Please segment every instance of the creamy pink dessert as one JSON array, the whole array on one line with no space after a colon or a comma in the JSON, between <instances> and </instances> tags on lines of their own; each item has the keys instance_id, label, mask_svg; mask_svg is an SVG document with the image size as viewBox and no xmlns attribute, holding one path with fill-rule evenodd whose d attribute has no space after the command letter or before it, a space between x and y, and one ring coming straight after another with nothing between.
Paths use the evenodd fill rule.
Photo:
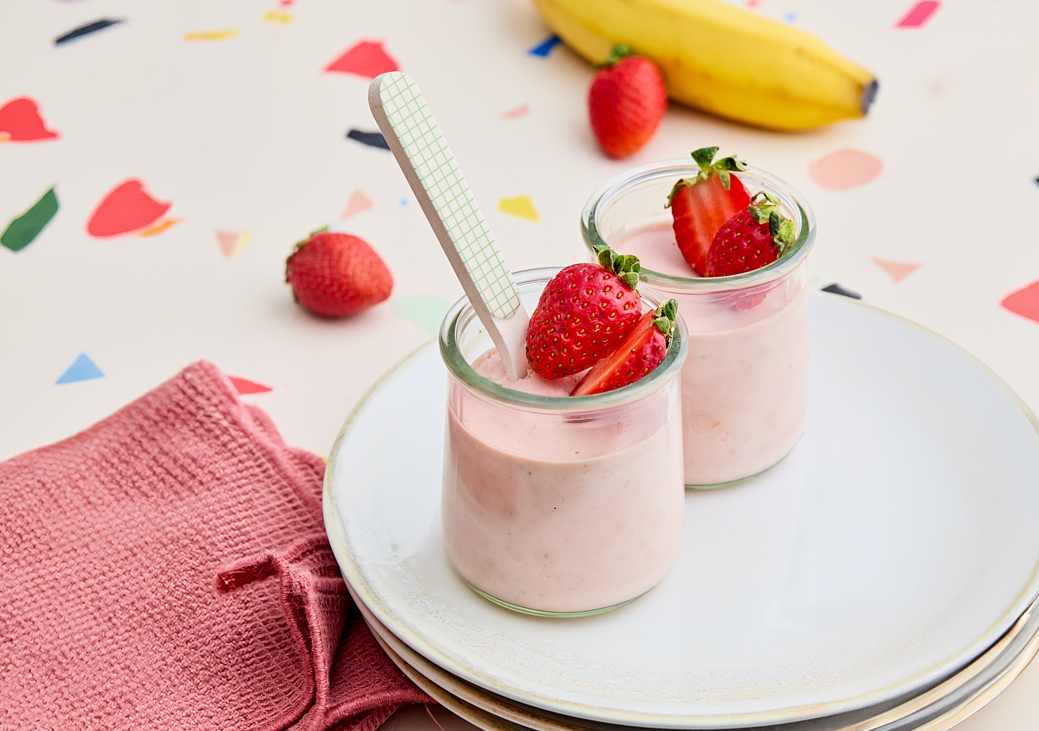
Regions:
<instances>
[{"instance_id":1,"label":"creamy pink dessert","mask_svg":"<svg viewBox=\"0 0 1039 731\"><path fill-rule=\"evenodd\" d=\"M676 298L689 333L689 354L682 372L682 401L686 484L696 486L724 483L759 473L776 463L793 448L804 429L806 372L808 345L806 298L801 272L748 290L689 294L667 289L666 296ZM676 246L671 223L658 223L634 230L612 243L617 249L638 256L644 268L675 276L695 277ZM641 289L654 294L654 284L645 280Z\"/></svg>"},{"instance_id":2,"label":"creamy pink dessert","mask_svg":"<svg viewBox=\"0 0 1039 731\"><path fill-rule=\"evenodd\" d=\"M590 412L549 412L502 405L452 379L450 388L443 497L444 535L449 558L466 582L493 598L519 608L551 613L578 613L604 609L638 597L661 580L678 555L684 512L679 398L675 381L637 401ZM506 388L544 396L566 397L580 379L580 374L549 381L532 373L518 381L510 381L496 352L492 350L471 363L478 374Z\"/></svg>"}]
</instances>

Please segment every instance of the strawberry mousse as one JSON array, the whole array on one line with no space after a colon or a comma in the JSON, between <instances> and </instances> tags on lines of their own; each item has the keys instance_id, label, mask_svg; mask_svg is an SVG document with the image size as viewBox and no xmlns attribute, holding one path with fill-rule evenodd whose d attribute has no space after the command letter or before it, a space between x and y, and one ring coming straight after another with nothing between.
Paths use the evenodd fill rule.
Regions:
<instances>
[{"instance_id":1,"label":"strawberry mousse","mask_svg":"<svg viewBox=\"0 0 1039 731\"><path fill-rule=\"evenodd\" d=\"M542 615L582 615L610 609L644 594L664 577L678 555L684 517L684 488L679 374L685 355L684 327L676 323L674 302L642 313L646 301L636 296L631 322L605 339L591 336L597 321L616 323L609 305L630 303L634 288L622 279L632 260L603 257L611 269L582 264L562 270L547 285L545 276L518 282L521 298L541 294L527 341L532 367L523 379L510 380L497 352L472 332L480 329L465 301L450 312L441 333L441 347L450 370L443 490L443 524L447 556L463 579L487 599L512 609ZM569 344L579 343L585 369L573 371L569 350L551 343L550 329L572 327ZM579 280L585 284L577 300L553 298ZM459 360L452 351L475 338L481 341ZM566 318L556 318L560 307L575 308ZM582 385L595 395L575 395ZM590 336L582 341L578 328Z\"/></svg>"},{"instance_id":2,"label":"strawberry mousse","mask_svg":"<svg viewBox=\"0 0 1039 731\"><path fill-rule=\"evenodd\" d=\"M734 156L717 158L717 147L693 151L693 163L666 163L643 168L612 184L591 199L581 218L586 241L592 248L607 244L639 257L643 290L656 296L676 298L689 332L689 354L682 377L685 478L688 487L712 487L749 477L772 466L792 450L804 429L808 339L805 261L815 237L810 214L781 180L748 167Z\"/></svg>"},{"instance_id":3,"label":"strawberry mousse","mask_svg":"<svg viewBox=\"0 0 1039 731\"><path fill-rule=\"evenodd\" d=\"M758 286L754 292L683 293L669 291L678 301L689 331L690 351L682 376L685 482L691 486L717 485L756 474L778 462L793 448L805 428L805 376L808 354L806 291L799 276L777 282ZM617 245L648 260L646 266L668 273L667 255L653 255L654 250L674 251L672 228L658 225L635 231ZM651 292L652 284L642 285Z\"/></svg>"}]
</instances>

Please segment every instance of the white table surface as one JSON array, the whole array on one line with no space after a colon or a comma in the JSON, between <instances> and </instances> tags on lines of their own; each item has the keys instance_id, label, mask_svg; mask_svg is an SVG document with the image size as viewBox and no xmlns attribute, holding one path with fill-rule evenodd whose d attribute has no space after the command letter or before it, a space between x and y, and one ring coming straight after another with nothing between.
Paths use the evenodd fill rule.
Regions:
<instances>
[{"instance_id":1,"label":"white table surface","mask_svg":"<svg viewBox=\"0 0 1039 731\"><path fill-rule=\"evenodd\" d=\"M543 58L526 53L549 34L529 4L520 0L425 0L339 3L298 0L283 9L276 0L136 4L130 0L6 0L0 8L0 106L15 97L31 96L57 140L0 143L0 230L53 186L61 209L37 238L18 254L0 247L0 459L69 435L96 421L200 357L273 390L243 397L268 409L288 441L325 455L345 415L375 377L426 338L459 290L390 153L346 139L348 129L375 130L366 102L366 79L323 69L353 44L366 39L380 42L424 88L514 268L565 264L585 256L577 229L578 211L591 189L626 165L682 156L697 147L714 143L788 179L804 191L816 209L821 231L814 267L817 283L836 282L953 338L988 362L1034 408L1039 406L1039 323L1001 307L1003 298L1039 279L1039 248L1032 215L1039 200L1039 85L1038 6L1027 2L987 3L947 0L922 29L895 29L911 1L760 0L754 10L810 29L877 73L882 89L869 119L795 136L747 129L673 106L653 142L626 164L599 155L585 120L584 96L592 72L562 45ZM325 223L365 237L385 257L397 280L392 301L351 320L325 323L295 308L283 279L283 261L296 240ZM108 190L135 177L180 220L159 235L93 238L86 222ZM1039 705L1039 670L1034 666L996 702L960 727L969 731L1033 730ZM878 177L855 188L832 191L811 175L812 163L842 148L858 150L882 161ZM52 39L73 28L105 16L126 21L58 47ZM104 377L59 385L55 381L82 352ZM499 211L499 200L528 195L539 216L535 222ZM236 257L222 254L216 231L251 235ZM433 726L426 714L407 710L390 722L395 729ZM353 191L362 191L373 206L344 220L341 214ZM899 281L873 259L898 261L909 274ZM190 33L225 31L219 40L186 40ZM437 715L447 729L459 727L442 710ZM504 112L525 106L527 114L508 118Z\"/></svg>"}]
</instances>

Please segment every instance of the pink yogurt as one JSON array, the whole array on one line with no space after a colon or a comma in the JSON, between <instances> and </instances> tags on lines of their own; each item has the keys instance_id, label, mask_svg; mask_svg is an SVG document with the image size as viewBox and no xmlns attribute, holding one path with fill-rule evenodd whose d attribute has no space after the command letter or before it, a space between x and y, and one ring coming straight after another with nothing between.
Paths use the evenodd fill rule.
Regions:
<instances>
[{"instance_id":1,"label":"pink yogurt","mask_svg":"<svg viewBox=\"0 0 1039 731\"><path fill-rule=\"evenodd\" d=\"M539 613L590 613L626 602L646 592L663 578L678 554L684 516L680 416L677 379L640 400L593 413L548 413L514 408L479 395L452 378L450 390L443 496L444 533L448 556L459 573L472 586L499 602ZM496 351L489 351L471 364L481 376L508 388L542 396L566 397L579 377L547 381L532 373L518 381L509 381Z\"/></svg>"},{"instance_id":2,"label":"pink yogurt","mask_svg":"<svg viewBox=\"0 0 1039 731\"><path fill-rule=\"evenodd\" d=\"M642 291L662 297L675 297L689 332L689 354L682 372L682 401L684 440L685 482L691 486L710 486L754 475L775 464L793 448L805 428L805 381L808 353L806 297L803 271L799 269L783 278L748 291L693 294L661 289L656 291L648 281L640 286ZM670 224L655 224L635 230L612 244L617 251L637 255L645 268L675 276L690 277L696 276L678 251Z\"/></svg>"}]
</instances>

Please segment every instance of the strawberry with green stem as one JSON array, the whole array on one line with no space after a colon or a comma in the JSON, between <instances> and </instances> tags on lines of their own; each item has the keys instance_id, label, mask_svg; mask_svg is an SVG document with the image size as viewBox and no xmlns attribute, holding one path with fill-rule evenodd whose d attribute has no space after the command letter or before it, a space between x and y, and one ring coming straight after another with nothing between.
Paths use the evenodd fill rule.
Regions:
<instances>
[{"instance_id":1,"label":"strawberry with green stem","mask_svg":"<svg viewBox=\"0 0 1039 731\"><path fill-rule=\"evenodd\" d=\"M616 349L640 319L642 304L637 288L641 266L636 256L618 254L605 245L595 246L598 263L580 263L563 268L547 284L529 321L526 343L526 355L531 369L543 378L553 379L582 372Z\"/></svg>"},{"instance_id":2,"label":"strawberry with green stem","mask_svg":"<svg viewBox=\"0 0 1039 731\"><path fill-rule=\"evenodd\" d=\"M690 153L700 170L694 177L678 179L670 192L667 205L672 211L674 232L677 245L688 264L699 276L706 276L706 257L716 233L731 217L749 205L751 199L739 178L733 173L746 169L746 164L731 155L715 160L719 147L704 147Z\"/></svg>"},{"instance_id":3,"label":"strawberry with green stem","mask_svg":"<svg viewBox=\"0 0 1039 731\"><path fill-rule=\"evenodd\" d=\"M613 47L610 58L594 78L588 93L588 110L590 124L602 150L610 157L619 159L635 153L651 139L660 124L667 107L667 95L662 75L654 63L645 57L633 54L629 47L620 44Z\"/></svg>"},{"instance_id":4,"label":"strawberry with green stem","mask_svg":"<svg viewBox=\"0 0 1039 731\"><path fill-rule=\"evenodd\" d=\"M678 307L676 300L670 299L658 308L645 312L628 335L615 351L600 361L585 375L572 392L571 396L586 396L618 389L635 382L649 374L663 362L672 338Z\"/></svg>"},{"instance_id":5,"label":"strawberry with green stem","mask_svg":"<svg viewBox=\"0 0 1039 731\"><path fill-rule=\"evenodd\" d=\"M716 233L706 257L704 276L717 277L739 274L757 269L776 261L794 242L794 222L780 213L778 201L771 195L765 192L758 192L747 207L730 218Z\"/></svg>"}]
</instances>

